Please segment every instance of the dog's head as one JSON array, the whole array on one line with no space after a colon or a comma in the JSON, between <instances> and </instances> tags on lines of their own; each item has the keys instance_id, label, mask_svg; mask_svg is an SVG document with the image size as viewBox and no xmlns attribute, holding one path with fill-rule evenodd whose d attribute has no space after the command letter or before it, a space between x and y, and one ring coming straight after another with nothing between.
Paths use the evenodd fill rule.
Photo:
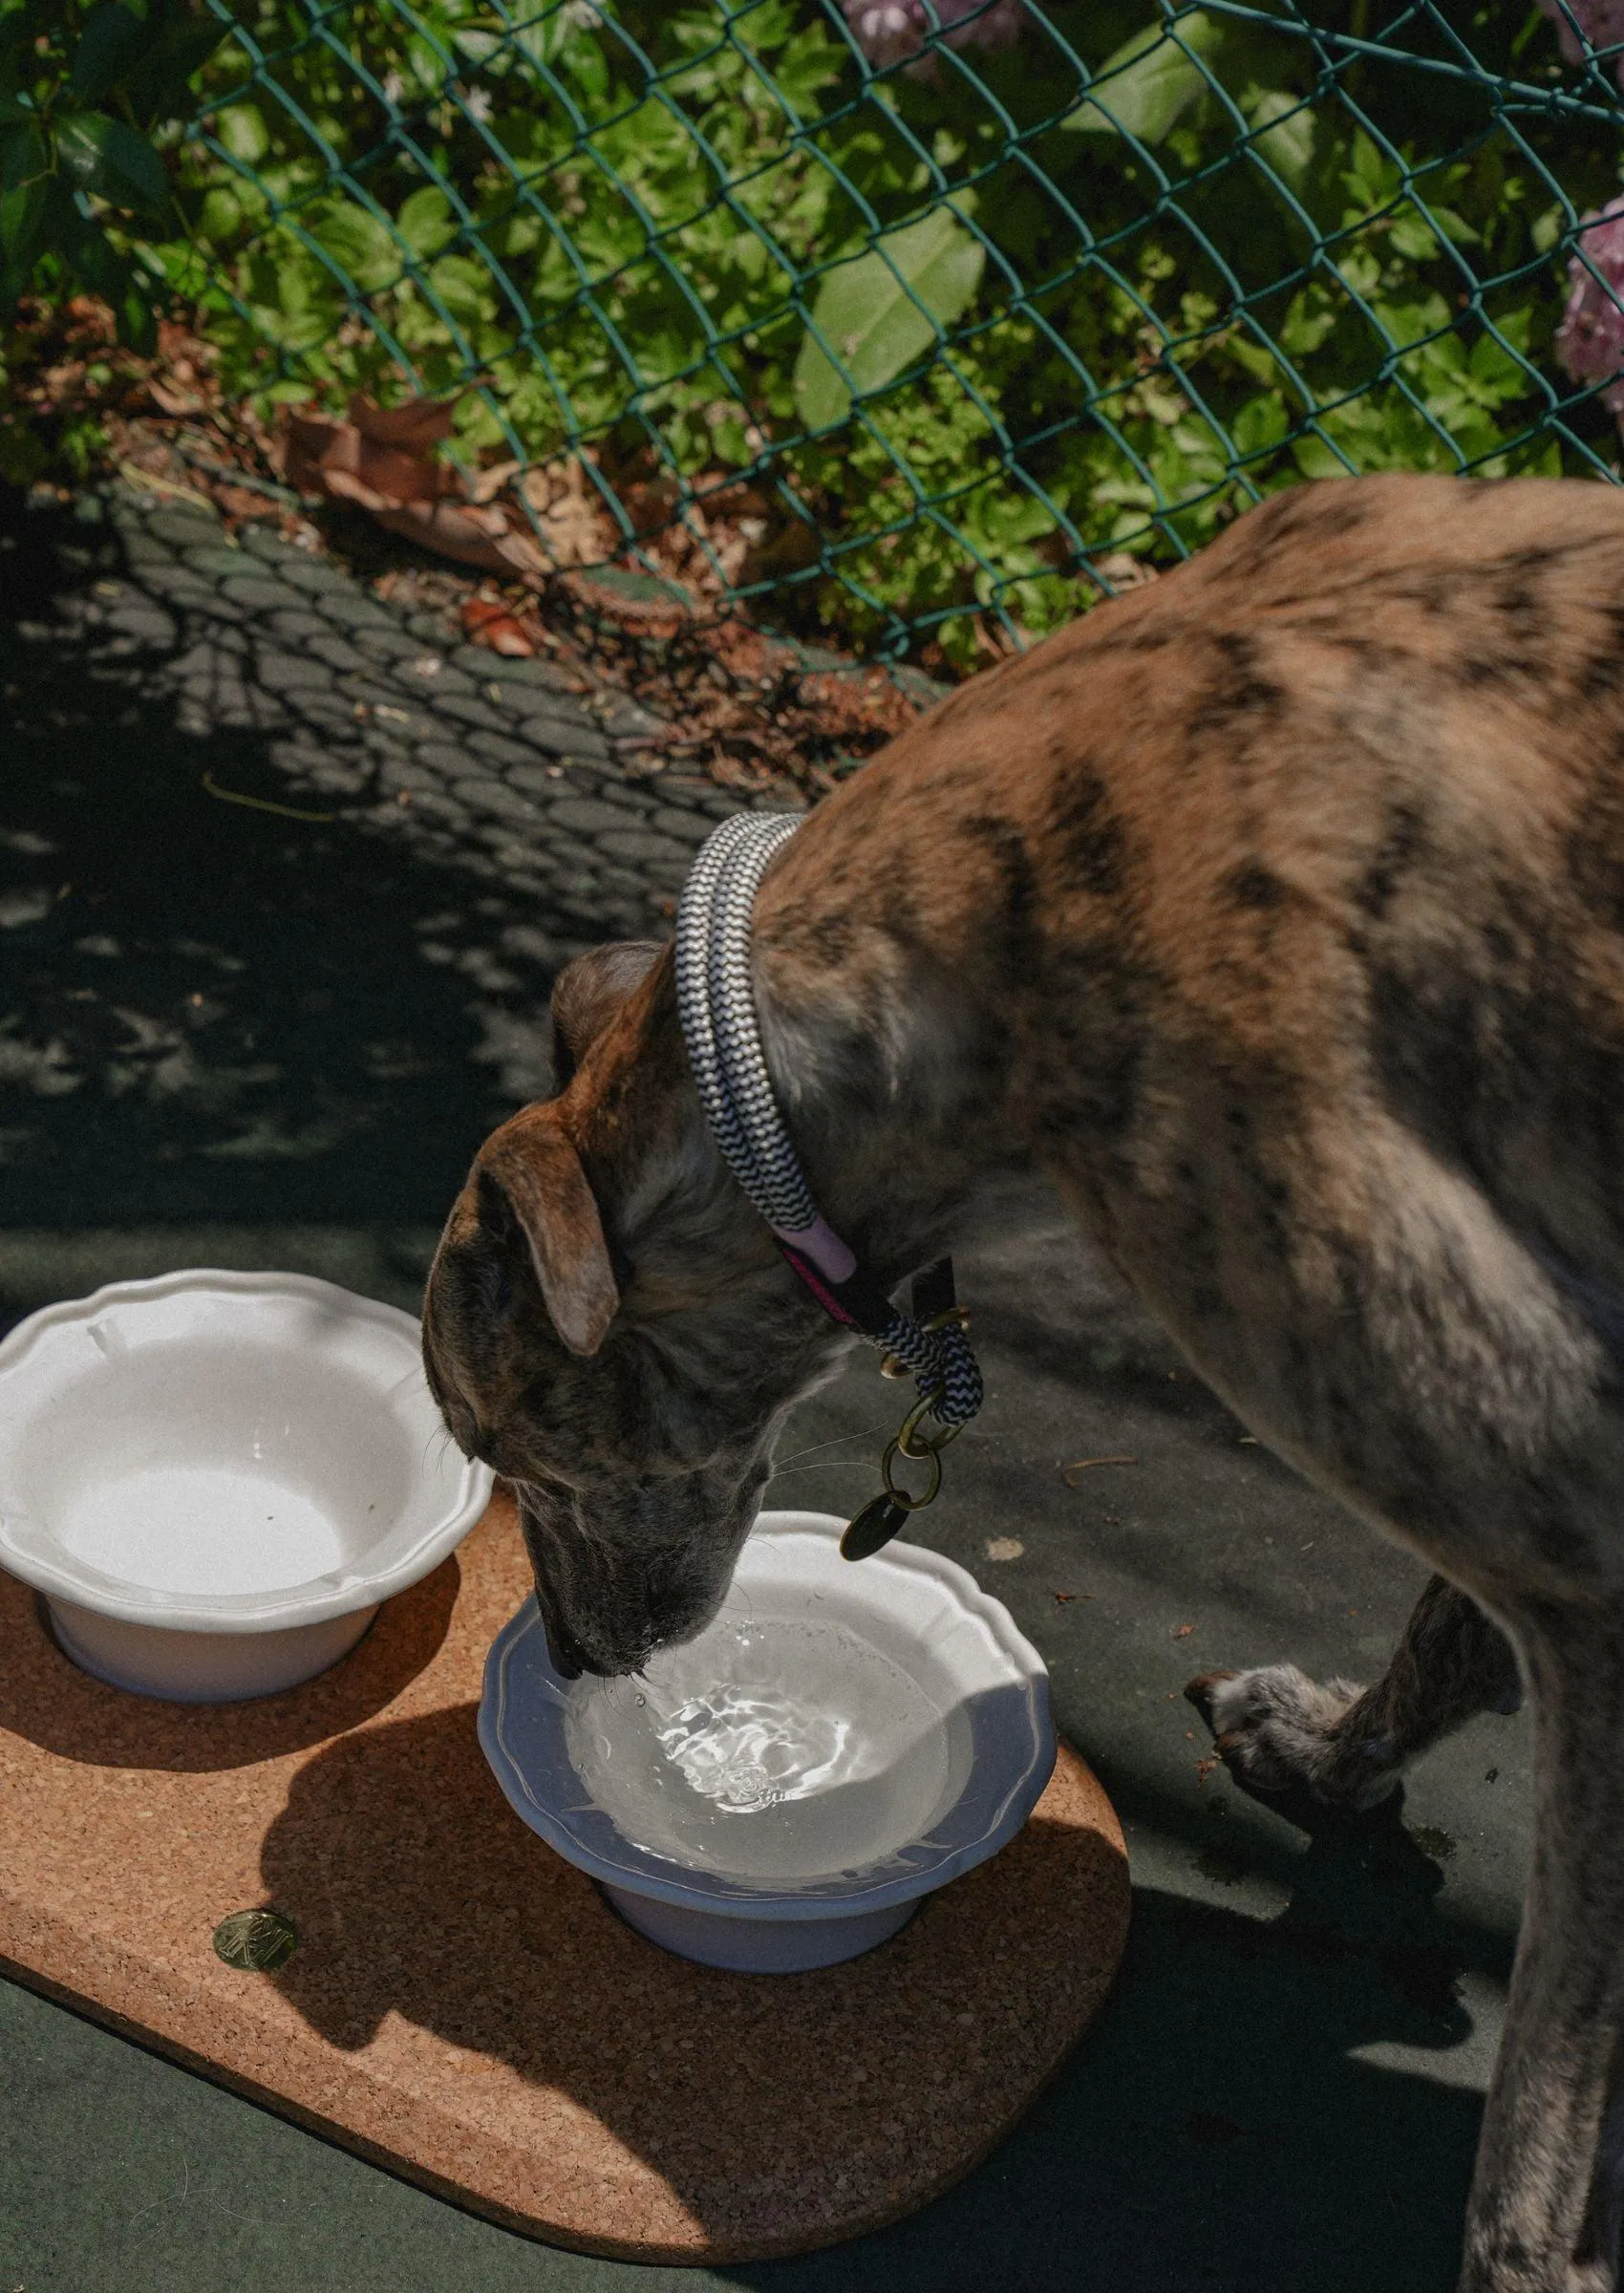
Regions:
<instances>
[{"instance_id":1,"label":"dog's head","mask_svg":"<svg viewBox=\"0 0 1624 2293\"><path fill-rule=\"evenodd\" d=\"M844 1344L797 1285L714 1150L688 1071L675 1013L671 963L655 946L629 945L598 950L562 974L552 997L558 1097L524 1109L487 1139L449 1218L428 1280L423 1319L425 1371L454 1439L515 1485L554 1661L565 1671L631 1672L659 1645L694 1636L718 1609L769 1471L771 1442L787 1404L831 1371Z\"/></svg>"}]
</instances>

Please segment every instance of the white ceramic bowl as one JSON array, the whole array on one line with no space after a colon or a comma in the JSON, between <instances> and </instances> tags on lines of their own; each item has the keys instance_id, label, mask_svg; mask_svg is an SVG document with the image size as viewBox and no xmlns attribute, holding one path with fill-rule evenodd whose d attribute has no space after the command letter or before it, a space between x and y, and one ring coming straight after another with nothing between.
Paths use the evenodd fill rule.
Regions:
<instances>
[{"instance_id":1,"label":"white ceramic bowl","mask_svg":"<svg viewBox=\"0 0 1624 2293\"><path fill-rule=\"evenodd\" d=\"M1052 1773L1056 1750L1045 1667L1004 1608L951 1560L902 1541L855 1565L840 1558L841 1520L810 1512L765 1512L746 1544L722 1615L688 1647L661 1652L637 1681L565 1682L553 1669L533 1597L498 1636L486 1663L480 1741L511 1806L558 1853L596 1878L626 1920L653 1940L710 1965L764 1973L831 1965L880 1943L904 1924L921 1897L994 1854L1023 1824Z\"/></svg>"},{"instance_id":2,"label":"white ceramic bowl","mask_svg":"<svg viewBox=\"0 0 1624 2293\"><path fill-rule=\"evenodd\" d=\"M225 1701L274 1693L324 1671L360 1639L382 1601L428 1574L473 1526L490 1498L490 1470L463 1459L446 1436L421 1369L418 1325L407 1313L298 1275L191 1271L118 1285L34 1313L0 1343L0 1565L45 1595L60 1643L84 1668L122 1688L180 1701Z\"/></svg>"}]
</instances>

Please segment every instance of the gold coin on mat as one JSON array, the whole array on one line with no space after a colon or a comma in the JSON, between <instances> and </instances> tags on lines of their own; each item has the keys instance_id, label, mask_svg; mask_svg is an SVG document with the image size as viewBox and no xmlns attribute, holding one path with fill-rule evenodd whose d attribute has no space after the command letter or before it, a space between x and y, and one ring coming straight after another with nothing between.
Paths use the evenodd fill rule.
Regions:
<instances>
[{"instance_id":1,"label":"gold coin on mat","mask_svg":"<svg viewBox=\"0 0 1624 2293\"><path fill-rule=\"evenodd\" d=\"M298 1936L291 1921L268 1907L232 1913L215 1927L212 1945L221 1960L238 1971L273 1972L287 1964L297 1949Z\"/></svg>"}]
</instances>

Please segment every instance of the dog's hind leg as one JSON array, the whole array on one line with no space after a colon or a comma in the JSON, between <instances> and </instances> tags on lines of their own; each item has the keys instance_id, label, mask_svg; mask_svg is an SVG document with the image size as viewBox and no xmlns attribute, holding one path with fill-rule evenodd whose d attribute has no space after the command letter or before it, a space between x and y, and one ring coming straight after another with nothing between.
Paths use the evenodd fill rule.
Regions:
<instances>
[{"instance_id":1,"label":"dog's hind leg","mask_svg":"<svg viewBox=\"0 0 1624 2293\"><path fill-rule=\"evenodd\" d=\"M1609 2087L1624 2020L1624 1618L1611 1602L1523 1613L1516 1625L1532 1693L1535 1733L1536 1825L1534 1854L1501 2049L1491 2084L1469 2210L1462 2293L1604 2293L1615 2283L1611 2244L1616 2231L1605 2131Z\"/></svg>"},{"instance_id":2,"label":"dog's hind leg","mask_svg":"<svg viewBox=\"0 0 1624 2293\"><path fill-rule=\"evenodd\" d=\"M1384 1676L1368 1689L1338 1679L1320 1685L1289 1662L1243 1672L1220 1671L1190 1682L1185 1691L1213 1731L1219 1752L1243 1789L1265 1795L1285 1795L1306 1787L1315 1799L1331 1805L1366 1808L1389 1793L1408 1762L1481 1711L1511 1712L1521 1704L1521 1687L1514 1653L1505 1635L1467 1595L1436 1575L1421 1595Z\"/></svg>"}]
</instances>

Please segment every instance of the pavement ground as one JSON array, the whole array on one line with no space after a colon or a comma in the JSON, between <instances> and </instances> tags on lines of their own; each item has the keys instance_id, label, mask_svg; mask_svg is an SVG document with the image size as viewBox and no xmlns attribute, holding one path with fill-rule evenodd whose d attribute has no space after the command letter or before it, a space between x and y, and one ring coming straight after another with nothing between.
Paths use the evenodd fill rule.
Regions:
<instances>
[{"instance_id":1,"label":"pavement ground","mask_svg":"<svg viewBox=\"0 0 1624 2293\"><path fill-rule=\"evenodd\" d=\"M887 2232L798 2261L710 2270L639 2269L555 2250L491 2227L15 1985L0 1984L0 2293L688 2293L733 2284L773 2293L1447 2293L1527 1862L1527 1720L1474 1722L1373 1817L1303 1831L1233 1790L1179 1690L1191 1672L1290 1656L1319 1674L1378 1671L1424 1575L1418 1563L1374 1541L1255 1445L1032 1189L958 1255L990 1392L983 1418L953 1452L949 1494L915 1529L1003 1598L1050 1663L1058 1725L1100 1772L1125 1823L1135 1886L1134 1930L1116 1992L1057 2085L991 2160L932 2207ZM75 503L0 503L0 667L6 748L0 782L0 1323L107 1279L201 1263L305 1269L415 1309L438 1226L484 1131L545 1082L545 990L560 962L597 938L667 930L690 854L736 797L673 771L632 778L614 744L625 704L563 689L553 671L463 649L449 625L393 612L331 561L252 533L234 544L203 509L114 486ZM867 1495L894 1401L866 1354L793 1425L768 1501L850 1511Z\"/></svg>"}]
</instances>

